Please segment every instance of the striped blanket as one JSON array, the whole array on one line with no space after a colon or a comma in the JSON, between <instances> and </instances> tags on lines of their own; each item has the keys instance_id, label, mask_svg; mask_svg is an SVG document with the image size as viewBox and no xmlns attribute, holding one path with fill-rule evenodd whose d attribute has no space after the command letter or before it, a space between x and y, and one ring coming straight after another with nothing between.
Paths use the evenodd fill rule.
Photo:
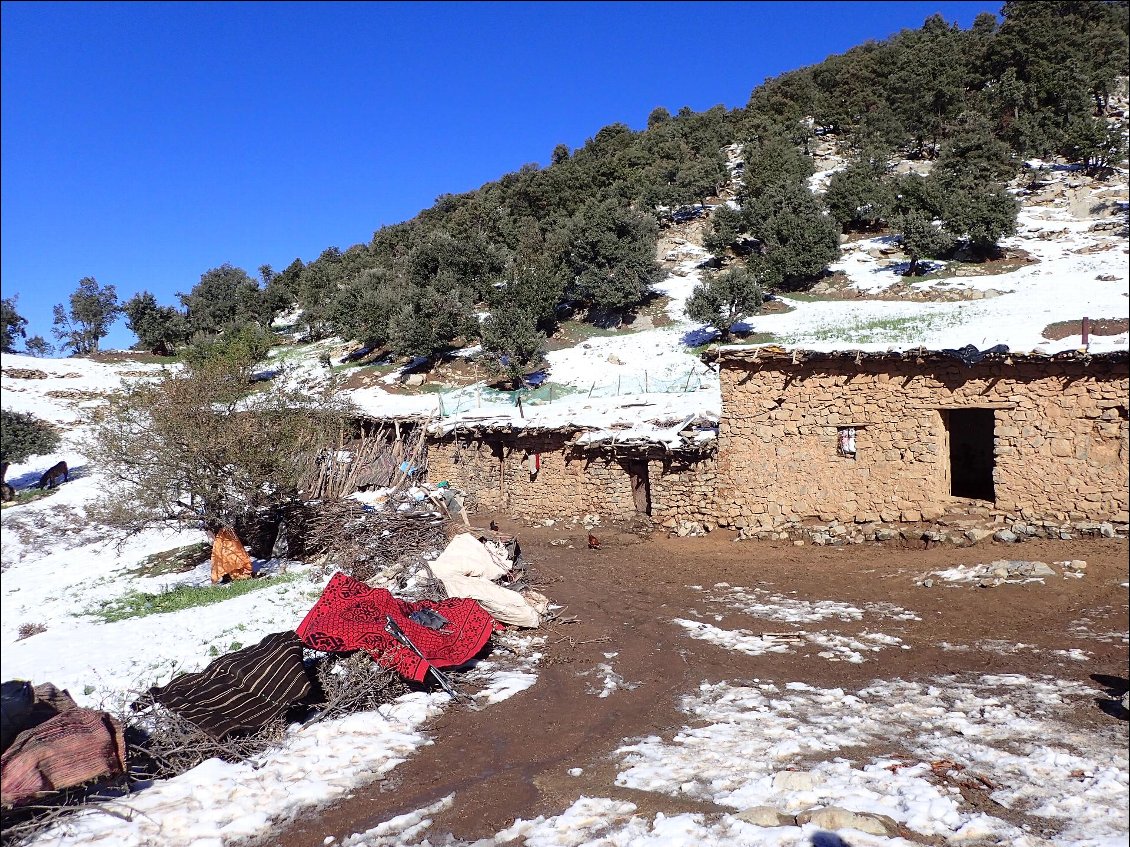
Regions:
<instances>
[{"instance_id":1,"label":"striped blanket","mask_svg":"<svg viewBox=\"0 0 1130 847\"><path fill-rule=\"evenodd\" d=\"M465 663L480 651L496 628L502 629L479 604L469 599L449 599L438 602L424 600L412 603L397 598L385 589L373 588L345 574L337 573L332 578L320 598L298 627L297 634L308 647L327 652L347 652L360 649L370 654L377 663L411 680L422 682L430 667L450 667ZM437 612L448 623L441 630L433 629L411 618L412 613L422 609ZM392 619L424 655L423 659L386 631L388 617Z\"/></svg>"},{"instance_id":2,"label":"striped blanket","mask_svg":"<svg viewBox=\"0 0 1130 847\"><path fill-rule=\"evenodd\" d=\"M165 686L151 688L149 693L155 701L176 712L214 738L221 738L234 732L254 730L261 727L309 693L311 681L303 663L302 645L293 631L271 634L255 645L226 655L213 662L202 671L181 676Z\"/></svg>"},{"instance_id":3,"label":"striped blanket","mask_svg":"<svg viewBox=\"0 0 1130 847\"><path fill-rule=\"evenodd\" d=\"M49 711L55 706L45 700L53 700L62 709L47 719L20 732L0 760L0 803L7 807L24 805L36 799L40 794L73 787L97 779L123 773L126 767L124 734L121 725L106 713L77 707L64 691L58 699L49 696L58 691L52 686L40 686L35 689L38 696L43 688L47 697L35 704Z\"/></svg>"}]
</instances>

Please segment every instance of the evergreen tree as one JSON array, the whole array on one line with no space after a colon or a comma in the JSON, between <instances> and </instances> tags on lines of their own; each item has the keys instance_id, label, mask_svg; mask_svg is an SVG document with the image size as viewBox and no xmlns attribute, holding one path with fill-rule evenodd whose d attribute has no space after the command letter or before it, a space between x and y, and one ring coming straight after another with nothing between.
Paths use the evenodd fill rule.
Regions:
<instances>
[{"instance_id":1,"label":"evergreen tree","mask_svg":"<svg viewBox=\"0 0 1130 847\"><path fill-rule=\"evenodd\" d=\"M769 287L795 290L804 288L824 272L839 255L839 232L834 220L825 214L818 201L804 183L782 183L766 191L744 210L752 233L761 242L765 263L763 280Z\"/></svg>"},{"instance_id":2,"label":"evergreen tree","mask_svg":"<svg viewBox=\"0 0 1130 847\"><path fill-rule=\"evenodd\" d=\"M160 306L151 292L143 291L133 297L124 304L123 309L127 322L127 327L136 335L141 346L154 354L167 356L172 355L177 345L187 340L188 328L183 314L172 307Z\"/></svg>"},{"instance_id":3,"label":"evergreen tree","mask_svg":"<svg viewBox=\"0 0 1130 847\"><path fill-rule=\"evenodd\" d=\"M69 312L59 303L54 308L53 333L65 349L69 349L76 355L87 355L98 351L100 340L108 334L110 328L121 312L114 285L100 286L93 277L86 277L79 281L78 288L69 297Z\"/></svg>"},{"instance_id":4,"label":"evergreen tree","mask_svg":"<svg viewBox=\"0 0 1130 847\"><path fill-rule=\"evenodd\" d=\"M17 310L17 297L0 299L0 352L15 352L15 343L17 338L26 338L26 330L27 320L20 315Z\"/></svg>"},{"instance_id":5,"label":"evergreen tree","mask_svg":"<svg viewBox=\"0 0 1130 847\"><path fill-rule=\"evenodd\" d=\"M273 273L265 284L264 295L265 307L272 317L295 306L298 301L298 294L305 265L301 260L296 258L282 273Z\"/></svg>"},{"instance_id":6,"label":"evergreen tree","mask_svg":"<svg viewBox=\"0 0 1130 847\"><path fill-rule=\"evenodd\" d=\"M22 413L0 408L0 460L6 469L9 464L21 462L33 455L45 455L54 451L59 445L60 437L58 430L50 424L35 417L29 413Z\"/></svg>"},{"instance_id":7,"label":"evergreen tree","mask_svg":"<svg viewBox=\"0 0 1130 847\"><path fill-rule=\"evenodd\" d=\"M844 231L864 231L877 229L890 215L894 204L894 196L888 175L888 167L885 157L874 151L867 151L855 159L843 170L833 174L823 199L831 215Z\"/></svg>"},{"instance_id":8,"label":"evergreen tree","mask_svg":"<svg viewBox=\"0 0 1130 847\"><path fill-rule=\"evenodd\" d=\"M915 209L900 214L892 222L892 226L900 235L902 249L910 259L910 263L905 273L909 276L918 275L922 258L929 257L940 257L953 248L954 240L952 236L934 223L930 216L922 211Z\"/></svg>"},{"instance_id":9,"label":"evergreen tree","mask_svg":"<svg viewBox=\"0 0 1130 847\"><path fill-rule=\"evenodd\" d=\"M515 303L504 303L495 307L484 320L481 327L482 346L487 356L487 362L493 371L504 374L514 388L520 387L522 376L541 363L545 348L545 337L538 331L534 314Z\"/></svg>"},{"instance_id":10,"label":"evergreen tree","mask_svg":"<svg viewBox=\"0 0 1130 847\"><path fill-rule=\"evenodd\" d=\"M55 351L54 346L48 342L40 335L34 335L25 341L25 352L29 355L36 357L50 357Z\"/></svg>"},{"instance_id":11,"label":"evergreen tree","mask_svg":"<svg viewBox=\"0 0 1130 847\"><path fill-rule=\"evenodd\" d=\"M659 106L652 110L647 119L647 125L648 129L653 129L654 127L670 123L672 117L669 111L664 106Z\"/></svg>"},{"instance_id":12,"label":"evergreen tree","mask_svg":"<svg viewBox=\"0 0 1130 847\"><path fill-rule=\"evenodd\" d=\"M1019 205L1015 197L1000 185L958 183L947 186L943 195L942 214L945 231L955 239L967 242L975 254L987 257L997 252L999 240L1015 233Z\"/></svg>"},{"instance_id":13,"label":"evergreen tree","mask_svg":"<svg viewBox=\"0 0 1130 847\"><path fill-rule=\"evenodd\" d=\"M965 82L968 75L963 53L963 40L960 30L947 24L940 14L935 14L928 19L920 30L896 35L897 50L896 71L886 86L893 106L885 112L899 115L906 133L913 135L918 152L929 157L934 156L948 124L952 122L964 104Z\"/></svg>"},{"instance_id":14,"label":"evergreen tree","mask_svg":"<svg viewBox=\"0 0 1130 847\"><path fill-rule=\"evenodd\" d=\"M383 346L388 342L390 335L390 322L399 309L403 301L402 294L404 284L384 268L375 268L363 272L338 293L330 309L330 319L337 333L344 337L357 340L366 345Z\"/></svg>"},{"instance_id":15,"label":"evergreen tree","mask_svg":"<svg viewBox=\"0 0 1130 847\"><path fill-rule=\"evenodd\" d=\"M1127 146L1123 128L1116 124L1108 124L1105 119L1086 116L1074 119L1066 131L1064 149L1069 159L1082 164L1086 173L1095 176L1108 172L1115 166L1126 159Z\"/></svg>"},{"instance_id":16,"label":"evergreen tree","mask_svg":"<svg viewBox=\"0 0 1130 847\"><path fill-rule=\"evenodd\" d=\"M658 266L655 260L655 242L658 235L658 225L653 217L622 208L613 199L600 202L589 202L574 215L569 225L567 260L573 277L570 295L588 305L595 313L623 311L640 302L647 287L658 275Z\"/></svg>"},{"instance_id":17,"label":"evergreen tree","mask_svg":"<svg viewBox=\"0 0 1130 847\"><path fill-rule=\"evenodd\" d=\"M745 219L741 211L734 209L727 205L723 205L714 210L703 238L705 248L717 256L722 256L726 250L735 246L738 242L740 236L746 229Z\"/></svg>"},{"instance_id":18,"label":"evergreen tree","mask_svg":"<svg viewBox=\"0 0 1130 847\"><path fill-rule=\"evenodd\" d=\"M690 319L712 326L718 330L723 341L729 338L733 324L741 317L755 315L760 311L763 300L763 288L758 279L757 267L763 261L758 257L751 260L751 267L735 265L717 274L708 274L702 283L696 287L687 301L685 311Z\"/></svg>"},{"instance_id":19,"label":"evergreen tree","mask_svg":"<svg viewBox=\"0 0 1130 847\"><path fill-rule=\"evenodd\" d=\"M803 185L814 171L813 159L800 153L792 143L776 135L767 134L754 141L743 146L743 156L745 165L743 178L744 186L742 194L744 206L747 199L754 200L763 193L781 185Z\"/></svg>"},{"instance_id":20,"label":"evergreen tree","mask_svg":"<svg viewBox=\"0 0 1130 847\"><path fill-rule=\"evenodd\" d=\"M269 310L257 282L244 270L226 263L202 274L200 280L187 295L181 294L177 295L187 313L188 330L194 333L214 334L229 326L241 326L249 323L268 324L270 320Z\"/></svg>"}]
</instances>

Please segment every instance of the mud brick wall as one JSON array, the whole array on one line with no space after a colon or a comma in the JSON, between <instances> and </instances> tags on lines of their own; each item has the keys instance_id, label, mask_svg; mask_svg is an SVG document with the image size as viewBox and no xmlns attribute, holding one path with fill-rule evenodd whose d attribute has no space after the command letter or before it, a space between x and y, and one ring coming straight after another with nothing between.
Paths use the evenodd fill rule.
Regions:
<instances>
[{"instance_id":1,"label":"mud brick wall","mask_svg":"<svg viewBox=\"0 0 1130 847\"><path fill-rule=\"evenodd\" d=\"M703 461L674 461L669 458L648 458L645 452L622 452L618 456L598 449L582 450L572 443L572 436L561 432L535 435L483 433L472 436L451 434L431 438L428 447L428 480L434 482L445 480L471 495L478 510L505 512L528 520L559 519L595 514L606 520L629 520L639 514L631 474L645 468L649 482L651 515L665 525L673 525L679 520L712 520L714 461L710 459ZM527 459L532 453L541 454L540 470L531 475Z\"/></svg>"},{"instance_id":2,"label":"mud brick wall","mask_svg":"<svg viewBox=\"0 0 1130 847\"><path fill-rule=\"evenodd\" d=\"M721 372L723 414L720 425L716 510L721 526L767 528L806 519L847 522L932 520L952 507L948 419L951 409L992 408L993 507L1008 518L1036 520L1128 520L1128 377L1126 364L1101 361L982 363L975 365L889 360L755 361L724 357ZM856 452L854 458L837 454L839 427L856 425Z\"/></svg>"}]
</instances>

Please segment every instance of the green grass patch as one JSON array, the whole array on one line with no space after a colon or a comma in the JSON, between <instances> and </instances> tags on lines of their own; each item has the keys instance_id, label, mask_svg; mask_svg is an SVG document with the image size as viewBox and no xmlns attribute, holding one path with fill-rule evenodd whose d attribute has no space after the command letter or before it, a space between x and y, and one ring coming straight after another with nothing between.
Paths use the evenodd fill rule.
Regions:
<instances>
[{"instance_id":1,"label":"green grass patch","mask_svg":"<svg viewBox=\"0 0 1130 847\"><path fill-rule=\"evenodd\" d=\"M7 508L33 502L53 495L57 489L39 489L35 487L30 487L17 491L13 500L0 504L0 508Z\"/></svg>"},{"instance_id":2,"label":"green grass patch","mask_svg":"<svg viewBox=\"0 0 1130 847\"><path fill-rule=\"evenodd\" d=\"M284 574L275 576L244 580L222 585L190 586L179 587L157 594L133 591L121 597L103 602L99 607L86 611L108 623L112 623L131 618L137 618L180 611L226 601L269 586L278 586L296 580L300 574Z\"/></svg>"},{"instance_id":3,"label":"green grass patch","mask_svg":"<svg viewBox=\"0 0 1130 847\"><path fill-rule=\"evenodd\" d=\"M849 344L872 343L913 343L919 341L927 331L955 326L961 322L961 315L951 312L941 312L888 318L854 319L843 324L818 327L783 338L784 344L801 345L815 341Z\"/></svg>"},{"instance_id":4,"label":"green grass patch","mask_svg":"<svg viewBox=\"0 0 1130 847\"><path fill-rule=\"evenodd\" d=\"M211 544L205 541L152 554L142 559L129 573L136 577L148 577L181 573L191 570L210 557Z\"/></svg>"}]
</instances>

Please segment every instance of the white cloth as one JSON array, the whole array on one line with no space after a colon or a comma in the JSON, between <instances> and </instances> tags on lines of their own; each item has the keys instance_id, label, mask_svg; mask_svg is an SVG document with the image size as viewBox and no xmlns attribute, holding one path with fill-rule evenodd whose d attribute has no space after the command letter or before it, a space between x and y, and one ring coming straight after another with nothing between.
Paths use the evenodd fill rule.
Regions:
<instances>
[{"instance_id":1,"label":"white cloth","mask_svg":"<svg viewBox=\"0 0 1130 847\"><path fill-rule=\"evenodd\" d=\"M490 580L496 580L506 575L509 571L509 562L503 553L501 564L489 549L470 533L460 533L451 540L445 549L430 566L436 577L442 580L446 576L457 576L480 577Z\"/></svg>"},{"instance_id":2,"label":"white cloth","mask_svg":"<svg viewBox=\"0 0 1130 847\"><path fill-rule=\"evenodd\" d=\"M436 574L450 597L469 598L474 599L497 620L505 624L522 627L535 628L540 625L540 617L537 611L516 591L497 585L486 578L451 574L444 576Z\"/></svg>"}]
</instances>

